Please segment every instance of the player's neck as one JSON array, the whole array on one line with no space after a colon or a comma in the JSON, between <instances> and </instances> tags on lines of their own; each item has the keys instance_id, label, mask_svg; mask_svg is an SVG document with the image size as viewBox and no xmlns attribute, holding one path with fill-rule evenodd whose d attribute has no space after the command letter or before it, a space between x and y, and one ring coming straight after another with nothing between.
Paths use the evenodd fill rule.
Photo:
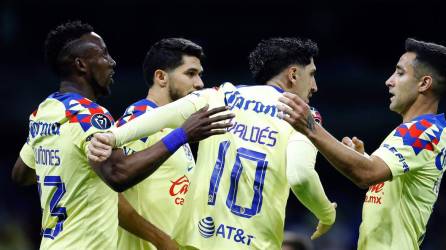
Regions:
<instances>
[{"instance_id":1,"label":"player's neck","mask_svg":"<svg viewBox=\"0 0 446 250\"><path fill-rule=\"evenodd\" d=\"M272 79L268 81L267 81L266 85L269 85L278 87L286 91L287 90L286 85L284 82L279 79L276 79L274 78Z\"/></svg>"},{"instance_id":2,"label":"player's neck","mask_svg":"<svg viewBox=\"0 0 446 250\"><path fill-rule=\"evenodd\" d=\"M88 84L83 83L83 81L79 81L71 79L66 79L61 81L59 91L63 93L70 92L78 93L78 94L82 95L82 96L94 101L97 97L94 92L93 88Z\"/></svg>"},{"instance_id":3,"label":"player's neck","mask_svg":"<svg viewBox=\"0 0 446 250\"><path fill-rule=\"evenodd\" d=\"M163 93L165 91L160 91L153 88L150 88L147 96L146 99L153 102L158 106L162 106L172 102L167 94Z\"/></svg>"},{"instance_id":4,"label":"player's neck","mask_svg":"<svg viewBox=\"0 0 446 250\"><path fill-rule=\"evenodd\" d=\"M408 122L421 115L426 114L437 114L438 110L438 106L439 102L438 98L430 97L426 97L422 98L418 98L409 108L403 115L402 113L403 121L404 122Z\"/></svg>"}]
</instances>

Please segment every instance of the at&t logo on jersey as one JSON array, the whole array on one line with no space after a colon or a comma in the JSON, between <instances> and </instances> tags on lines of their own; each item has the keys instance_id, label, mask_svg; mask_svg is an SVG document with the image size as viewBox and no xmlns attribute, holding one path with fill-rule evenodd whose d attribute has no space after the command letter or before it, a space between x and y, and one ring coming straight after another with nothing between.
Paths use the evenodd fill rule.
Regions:
<instances>
[{"instance_id":1,"label":"at&t logo on jersey","mask_svg":"<svg viewBox=\"0 0 446 250\"><path fill-rule=\"evenodd\" d=\"M185 195L188 191L190 182L189 181L186 175L183 175L183 176L174 181L171 181L172 184L169 190L169 192L170 196L175 197L173 202L177 205L183 205L184 203L184 199Z\"/></svg>"},{"instance_id":2,"label":"at&t logo on jersey","mask_svg":"<svg viewBox=\"0 0 446 250\"><path fill-rule=\"evenodd\" d=\"M209 216L202 219L198 222L198 230L201 236L205 238L210 238L214 236L233 241L236 243L245 245L250 246L252 241L255 237L246 233L243 229L227 225L221 224L216 228L213 218Z\"/></svg>"},{"instance_id":3,"label":"at&t logo on jersey","mask_svg":"<svg viewBox=\"0 0 446 250\"><path fill-rule=\"evenodd\" d=\"M207 217L199 221L198 228L200 234L205 238L209 238L213 236L215 232L215 225L212 217Z\"/></svg>"}]
</instances>

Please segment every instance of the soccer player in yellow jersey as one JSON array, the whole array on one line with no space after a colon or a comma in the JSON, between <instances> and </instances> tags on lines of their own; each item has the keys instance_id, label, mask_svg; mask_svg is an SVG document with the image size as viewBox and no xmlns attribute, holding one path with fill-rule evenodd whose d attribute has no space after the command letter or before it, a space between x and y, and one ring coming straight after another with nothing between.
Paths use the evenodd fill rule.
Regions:
<instances>
[{"instance_id":1,"label":"soccer player in yellow jersey","mask_svg":"<svg viewBox=\"0 0 446 250\"><path fill-rule=\"evenodd\" d=\"M335 220L335 204L330 203L326 196L314 167L317 151L308 139L278 117L277 102L282 92L289 91L297 94L308 102L310 98L318 89L314 78L316 70L313 59L319 50L313 41L294 38L273 38L260 42L250 56L250 65L256 81L267 85L243 86L235 86L230 83L226 83L217 88L198 91L176 101L146 113L123 126L112 129L111 133L95 134L90 147L89 158L93 160L104 159L110 156L110 150L103 150L109 145L119 146L128 141L143 137L165 127L176 127L193 112L206 105L211 107L227 105L235 116L232 120L233 125L227 129L228 133L207 139L200 143L196 167L190 179L190 186L185 203L172 235L182 248L189 249L280 249L283 238L285 209L290 187L299 199L321 221L312 238L316 238L327 232Z\"/></svg>"},{"instance_id":2,"label":"soccer player in yellow jersey","mask_svg":"<svg viewBox=\"0 0 446 250\"><path fill-rule=\"evenodd\" d=\"M48 96L30 116L28 140L23 147L13 169L12 178L21 184L31 184L37 182L42 210L42 234L41 249L116 249L118 236L118 194L114 191L122 191L148 176L182 144L177 143L178 131L182 132L180 139L183 143L188 141L203 138L218 132L207 129L201 124L209 120L209 116L216 113L219 109L209 111L201 110L190 117L179 130L175 130L164 138L162 142L148 149L130 156L130 166L122 163L118 166L90 166L86 156L86 151L91 137L94 133L110 129L114 122L112 117L107 110L94 102L97 97L108 94L116 63L111 57L103 40L90 25L79 22L67 22L50 32L45 42L46 56L51 67L61 80L59 91ZM161 238L160 245L169 248L176 248L175 243L158 231L128 206L124 199L119 199L119 224L128 230L145 239ZM141 164L132 164L131 159L139 159Z\"/></svg>"},{"instance_id":3,"label":"soccer player in yellow jersey","mask_svg":"<svg viewBox=\"0 0 446 250\"><path fill-rule=\"evenodd\" d=\"M201 79L202 68L201 61L204 56L202 48L191 41L181 38L169 38L160 40L151 47L144 60L143 69L145 80L150 89L146 98L138 101L128 107L124 115L116 122L116 126L120 127L145 113L183 97L192 92L203 88L203 83ZM145 218L167 234L171 235L182 207L185 202L190 183L189 179L195 167L195 162L189 146L187 142L169 158L149 177L123 193L131 205ZM124 145L123 149L126 155L145 149L159 141L173 129L163 128L161 131L149 137L142 138ZM125 230L119 229L118 249L154 249L153 245L137 237Z\"/></svg>"},{"instance_id":4,"label":"soccer player in yellow jersey","mask_svg":"<svg viewBox=\"0 0 446 250\"><path fill-rule=\"evenodd\" d=\"M386 82L390 95L390 110L402 115L402 123L389 134L380 146L371 156L363 155L363 143L356 138L352 141L345 137L344 142L358 149L361 153L351 150L335 139L325 130L314 122L304 101L292 94L287 94L280 100L288 106L279 107L288 115L284 118L297 129L307 136L334 167L360 187L369 188L364 201L362 221L359 232L358 249L363 250L397 250L404 249L410 250L419 249L425 234L427 223L437 199L442 176L445 170L446 136L444 129L446 125L444 114L437 114L438 104L446 86L446 47L437 44L407 39L405 45L406 51L399 59L395 71Z\"/></svg>"}]
</instances>

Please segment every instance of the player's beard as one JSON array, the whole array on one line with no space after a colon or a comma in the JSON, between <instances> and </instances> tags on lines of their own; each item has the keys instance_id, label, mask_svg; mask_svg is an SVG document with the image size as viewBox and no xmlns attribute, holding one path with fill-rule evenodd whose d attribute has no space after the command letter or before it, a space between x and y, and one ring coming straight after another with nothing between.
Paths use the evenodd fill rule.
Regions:
<instances>
[{"instance_id":1,"label":"player's beard","mask_svg":"<svg viewBox=\"0 0 446 250\"><path fill-rule=\"evenodd\" d=\"M174 87L170 87L169 90L169 95L171 100L174 101L175 101L185 96L181 94L179 90Z\"/></svg>"},{"instance_id":2,"label":"player's beard","mask_svg":"<svg viewBox=\"0 0 446 250\"><path fill-rule=\"evenodd\" d=\"M111 90L110 86L112 81L114 80L110 79L110 83L106 84L105 86L101 86L97 81L97 80L93 78L91 82L92 87L96 96L96 97L107 96L111 94Z\"/></svg>"}]
</instances>

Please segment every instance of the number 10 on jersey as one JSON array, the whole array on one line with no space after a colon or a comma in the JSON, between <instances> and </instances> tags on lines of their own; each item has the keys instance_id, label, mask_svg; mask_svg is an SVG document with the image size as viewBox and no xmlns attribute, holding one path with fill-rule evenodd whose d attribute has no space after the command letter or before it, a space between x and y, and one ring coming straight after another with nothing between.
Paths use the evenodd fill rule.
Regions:
<instances>
[{"instance_id":1,"label":"number 10 on jersey","mask_svg":"<svg viewBox=\"0 0 446 250\"><path fill-rule=\"evenodd\" d=\"M226 201L226 205L230 210L233 213L238 216L249 218L257 214L261 211L263 197L262 194L268 162L266 160L266 154L241 147L237 149L235 162L231 172L229 192ZM236 204L237 194L240 177L244 168L241 162L242 158L256 163L256 167L253 188L254 193L251 205L249 208L243 207ZM216 202L216 197L219 188L221 177L224 171L226 154L230 145L230 141L224 141L220 143L217 159L211 177L208 198L208 205L214 206Z\"/></svg>"}]
</instances>

